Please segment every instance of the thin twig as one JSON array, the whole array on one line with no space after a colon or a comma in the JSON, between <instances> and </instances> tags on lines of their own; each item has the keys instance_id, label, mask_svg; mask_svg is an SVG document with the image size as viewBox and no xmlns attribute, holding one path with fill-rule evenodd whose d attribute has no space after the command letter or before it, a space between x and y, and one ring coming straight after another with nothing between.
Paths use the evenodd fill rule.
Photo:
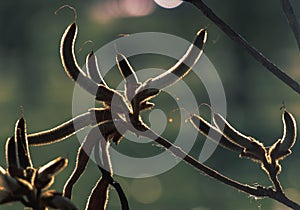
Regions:
<instances>
[{"instance_id":1,"label":"thin twig","mask_svg":"<svg viewBox=\"0 0 300 210\"><path fill-rule=\"evenodd\" d=\"M185 0L183 1L189 2L196 6L204 15L218 26L226 35L245 49L247 53L251 55L254 59L260 63L279 79L298 93L300 93L300 85L298 82L293 79L282 70L273 63L260 52L255 48L249 44L249 43L246 39L236 32L227 24L220 18L201 0Z\"/></svg>"},{"instance_id":2,"label":"thin twig","mask_svg":"<svg viewBox=\"0 0 300 210\"><path fill-rule=\"evenodd\" d=\"M246 184L241 183L231 179L201 163L186 153L179 147L173 144L167 140L157 134L145 125L141 125L144 126L144 132L138 132L135 130L131 130L140 136L144 136L149 138L161 145L168 150L173 154L178 157L182 159L189 164L201 171L206 175L243 192L257 197L269 197L274 199L294 209L300 210L300 205L286 197L284 193L275 191L271 188L266 188L262 186L253 187Z\"/></svg>"},{"instance_id":3,"label":"thin twig","mask_svg":"<svg viewBox=\"0 0 300 210\"><path fill-rule=\"evenodd\" d=\"M296 39L299 50L300 50L300 25L295 14L292 6L290 2L290 0L281 0L282 8L289 24L293 32L295 39Z\"/></svg>"}]
</instances>

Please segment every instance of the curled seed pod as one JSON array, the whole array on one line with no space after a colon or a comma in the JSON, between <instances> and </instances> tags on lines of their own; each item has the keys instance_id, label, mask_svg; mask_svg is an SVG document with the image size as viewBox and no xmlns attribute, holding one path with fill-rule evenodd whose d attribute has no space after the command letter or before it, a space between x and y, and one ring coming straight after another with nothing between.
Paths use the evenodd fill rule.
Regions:
<instances>
[{"instance_id":1,"label":"curled seed pod","mask_svg":"<svg viewBox=\"0 0 300 210\"><path fill-rule=\"evenodd\" d=\"M280 151L287 151L287 150L292 148L296 141L297 133L297 128L295 119L292 115L292 114L285 110L282 115L282 119L284 127L284 131L280 146Z\"/></svg>"},{"instance_id":2,"label":"curled seed pod","mask_svg":"<svg viewBox=\"0 0 300 210\"><path fill-rule=\"evenodd\" d=\"M126 123L120 119L119 120L109 121L106 122L98 126L99 129L103 137L106 141L111 140L112 140L117 133L124 134L127 129L126 128ZM116 137L114 140L120 139ZM98 137L98 139L102 136Z\"/></svg>"},{"instance_id":3,"label":"curled seed pod","mask_svg":"<svg viewBox=\"0 0 300 210\"><path fill-rule=\"evenodd\" d=\"M62 171L67 165L68 163L68 159L66 158L59 157L51 161L45 165L38 169L37 175L39 179L41 179L46 178L46 179L56 175Z\"/></svg>"},{"instance_id":4,"label":"curled seed pod","mask_svg":"<svg viewBox=\"0 0 300 210\"><path fill-rule=\"evenodd\" d=\"M231 141L236 144L244 148L245 148L242 154L241 153L241 157L246 157L255 161L259 160L263 160L265 157L266 151L263 144L258 141L252 137L250 137L246 136L238 131L225 120L220 114L216 113L215 113L213 118L214 122L220 131L222 131L225 136Z\"/></svg>"},{"instance_id":5,"label":"curled seed pod","mask_svg":"<svg viewBox=\"0 0 300 210\"><path fill-rule=\"evenodd\" d=\"M207 34L206 29L203 29L199 30L195 39L193 43L189 48L183 57L172 67L169 70L162 74L156 77L151 79L149 82L151 87L154 87L160 90L175 83L187 74L189 73L189 72L199 59L202 54L204 46L205 43L207 38Z\"/></svg>"},{"instance_id":6,"label":"curled seed pod","mask_svg":"<svg viewBox=\"0 0 300 210\"><path fill-rule=\"evenodd\" d=\"M20 188L16 191L13 193L16 195L24 195L29 193L33 191L33 186L28 181L23 179L17 178L16 180L20 186Z\"/></svg>"},{"instance_id":7,"label":"curled seed pod","mask_svg":"<svg viewBox=\"0 0 300 210\"><path fill-rule=\"evenodd\" d=\"M137 93L134 97L133 101L135 101L139 103L140 104L145 102L153 98L159 94L160 92L160 90L153 88L149 88L147 81L145 83L138 88Z\"/></svg>"},{"instance_id":8,"label":"curled seed pod","mask_svg":"<svg viewBox=\"0 0 300 210\"><path fill-rule=\"evenodd\" d=\"M53 176L46 179L44 178L42 179L38 179L36 176L34 183L36 189L43 189L43 190L47 189L52 186L55 180L55 177Z\"/></svg>"},{"instance_id":9,"label":"curled seed pod","mask_svg":"<svg viewBox=\"0 0 300 210\"><path fill-rule=\"evenodd\" d=\"M232 127L219 113L215 113L213 119L215 124L219 129L219 130L223 132L223 134L229 138L230 140L244 148L250 148L253 146L251 141L250 138L241 133Z\"/></svg>"},{"instance_id":10,"label":"curled seed pod","mask_svg":"<svg viewBox=\"0 0 300 210\"><path fill-rule=\"evenodd\" d=\"M155 104L151 102L146 101L142 103L141 102L140 109L141 111L145 110L149 110L155 106Z\"/></svg>"},{"instance_id":11,"label":"curled seed pod","mask_svg":"<svg viewBox=\"0 0 300 210\"><path fill-rule=\"evenodd\" d=\"M102 85L107 86L100 72L98 65L97 58L93 51L91 51L88 55L86 59L86 63L87 73L88 77L94 81L98 84L104 84Z\"/></svg>"},{"instance_id":12,"label":"curled seed pod","mask_svg":"<svg viewBox=\"0 0 300 210\"><path fill-rule=\"evenodd\" d=\"M116 132L112 138L111 141L115 143L117 145L120 143L123 137L123 135L121 133L117 132Z\"/></svg>"},{"instance_id":13,"label":"curled seed pod","mask_svg":"<svg viewBox=\"0 0 300 210\"><path fill-rule=\"evenodd\" d=\"M121 186L118 182L116 182L112 176L112 171L110 157L108 151L108 143L106 142L101 141L98 145L97 143L95 147L95 152L94 154L96 162L102 174L102 177L95 188L89 199L88 205L89 209L94 209L91 207L100 206L106 206L107 198L107 194L104 193L109 191L107 187L107 191L105 187L106 185L105 181L106 181L115 188L118 194L121 204L122 210L129 210L129 206L128 201L124 192ZM99 151L99 145L101 145L101 151L104 166L106 162L105 170L102 166L101 168L101 163ZM99 199L94 197L98 194L104 195ZM100 183L102 179L104 179L102 185L101 187L101 183ZM109 168L111 170L106 170Z\"/></svg>"},{"instance_id":14,"label":"curled seed pod","mask_svg":"<svg viewBox=\"0 0 300 210\"><path fill-rule=\"evenodd\" d=\"M123 78L126 79L131 76L133 77L129 79L133 80L132 81L132 85L138 85L138 80L137 76L134 71L127 59L123 54L119 53L116 56L116 61L121 74L122 74Z\"/></svg>"},{"instance_id":15,"label":"curled seed pod","mask_svg":"<svg viewBox=\"0 0 300 210\"><path fill-rule=\"evenodd\" d=\"M111 112L110 108L92 108L87 111L89 111L92 123L91 124L92 126L97 125L99 125L108 121L111 121L112 119Z\"/></svg>"},{"instance_id":16,"label":"curled seed pod","mask_svg":"<svg viewBox=\"0 0 300 210\"><path fill-rule=\"evenodd\" d=\"M219 130L214 127L209 123L199 116L197 115L193 115L190 120L193 126L202 134L207 137L214 142L227 149L241 153L242 153L243 149L243 148L227 139L227 137L222 134Z\"/></svg>"},{"instance_id":17,"label":"curled seed pod","mask_svg":"<svg viewBox=\"0 0 300 210\"><path fill-rule=\"evenodd\" d=\"M74 47L75 41L77 34L77 24L74 22L67 28L65 32L61 41L61 51L62 61L65 68L64 68L69 77L75 81L77 80L78 76L86 77L85 73L82 71L77 63L74 53Z\"/></svg>"},{"instance_id":18,"label":"curled seed pod","mask_svg":"<svg viewBox=\"0 0 300 210\"><path fill-rule=\"evenodd\" d=\"M282 159L291 153L291 149L295 143L296 142L297 132L297 128L295 119L292 114L285 110L282 114L283 130L283 138L279 139L273 144L269 150L270 157L273 159Z\"/></svg>"},{"instance_id":19,"label":"curled seed pod","mask_svg":"<svg viewBox=\"0 0 300 210\"><path fill-rule=\"evenodd\" d=\"M0 174L0 189L2 189L6 191L15 192L21 188L20 184L18 183L17 179L16 179L12 177L8 174L7 173L3 173L3 170Z\"/></svg>"},{"instance_id":20,"label":"curled seed pod","mask_svg":"<svg viewBox=\"0 0 300 210\"><path fill-rule=\"evenodd\" d=\"M87 209L106 209L107 201L108 203L109 186L110 182L113 182L112 173L111 161L110 156L108 149L110 144L107 140L102 138L98 143L96 143L94 150L94 157L97 164L103 176L99 179L97 184L93 189L89 197L87 204ZM100 148L101 150L102 162L100 159ZM101 195L100 197L98 196Z\"/></svg>"},{"instance_id":21,"label":"curled seed pod","mask_svg":"<svg viewBox=\"0 0 300 210\"><path fill-rule=\"evenodd\" d=\"M93 148L98 141L99 137L99 128L94 126L85 138L83 142L78 150L76 161L76 165L71 175L67 181L64 187L63 193L65 197L70 198L71 198L73 186L78 180L85 170L90 156Z\"/></svg>"},{"instance_id":22,"label":"curled seed pod","mask_svg":"<svg viewBox=\"0 0 300 210\"><path fill-rule=\"evenodd\" d=\"M23 176L22 170L20 170L18 169L17 158L16 146L15 142L14 137L11 137L7 139L6 144L6 150L5 148L6 154L6 161L9 174L14 177L20 175L19 173L15 173L20 171Z\"/></svg>"},{"instance_id":23,"label":"curled seed pod","mask_svg":"<svg viewBox=\"0 0 300 210\"><path fill-rule=\"evenodd\" d=\"M1 205L4 204L16 201L19 201L19 198L15 197L14 198L11 194L11 192L3 190L1 190L0 193L0 203Z\"/></svg>"},{"instance_id":24,"label":"curled seed pod","mask_svg":"<svg viewBox=\"0 0 300 210\"><path fill-rule=\"evenodd\" d=\"M32 168L32 164L28 147L27 133L26 128L26 122L24 118L20 118L17 122L16 124L15 131L15 139L17 147L18 160L19 164L22 169L26 169L28 167Z\"/></svg>"},{"instance_id":25,"label":"curled seed pod","mask_svg":"<svg viewBox=\"0 0 300 210\"><path fill-rule=\"evenodd\" d=\"M98 127L101 133L104 138L104 139L108 141L115 133L116 129L114 121L109 121L104 123L99 126ZM98 138L100 138L99 136Z\"/></svg>"},{"instance_id":26,"label":"curled seed pod","mask_svg":"<svg viewBox=\"0 0 300 210\"><path fill-rule=\"evenodd\" d=\"M88 199L87 205L86 208L88 210L100 209L102 210L106 209L107 204L108 200L109 184L107 180L101 177L96 185L93 189Z\"/></svg>"},{"instance_id":27,"label":"curled seed pod","mask_svg":"<svg viewBox=\"0 0 300 210\"><path fill-rule=\"evenodd\" d=\"M87 112L72 119L54 128L44 131L28 135L28 141L29 145L36 146L55 143L65 139L76 133L92 123L90 114L91 113Z\"/></svg>"},{"instance_id":28,"label":"curled seed pod","mask_svg":"<svg viewBox=\"0 0 300 210\"><path fill-rule=\"evenodd\" d=\"M115 98L115 106L120 107L125 110L129 110L129 109L125 102L123 97L117 92L113 90L102 84L97 84L92 80L86 76L79 66L76 60L74 51L74 47L77 34L77 26L75 22L67 28L62 38L61 43L61 51L60 49L62 63L65 71L70 78L78 84L84 89L88 92L94 96L96 96L96 100L103 101L108 103L112 103L111 102L114 96Z\"/></svg>"},{"instance_id":29,"label":"curled seed pod","mask_svg":"<svg viewBox=\"0 0 300 210\"><path fill-rule=\"evenodd\" d=\"M62 196L61 193L59 193L53 190L48 190L42 194L41 199L42 206L56 209L67 210L77 210L78 208L67 198Z\"/></svg>"},{"instance_id":30,"label":"curled seed pod","mask_svg":"<svg viewBox=\"0 0 300 210\"><path fill-rule=\"evenodd\" d=\"M128 100L132 100L134 96L136 91L140 84L138 81L138 80L137 76L127 59L123 54L119 53L116 56L116 60L118 68L123 77L125 81L125 90L126 96Z\"/></svg>"},{"instance_id":31,"label":"curled seed pod","mask_svg":"<svg viewBox=\"0 0 300 210\"><path fill-rule=\"evenodd\" d=\"M35 179L35 187L36 185L39 189L43 189L48 187L51 186L54 181L54 177L66 167L68 162L67 158L66 158L59 157L51 161L45 165L38 169Z\"/></svg>"}]
</instances>

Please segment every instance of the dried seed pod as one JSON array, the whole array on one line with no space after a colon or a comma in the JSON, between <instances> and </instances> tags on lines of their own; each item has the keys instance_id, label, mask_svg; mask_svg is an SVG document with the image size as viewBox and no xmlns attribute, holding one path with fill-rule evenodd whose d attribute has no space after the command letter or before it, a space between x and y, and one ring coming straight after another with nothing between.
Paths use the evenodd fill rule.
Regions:
<instances>
[{"instance_id":1,"label":"dried seed pod","mask_svg":"<svg viewBox=\"0 0 300 210\"><path fill-rule=\"evenodd\" d=\"M119 53L116 56L116 60L118 68L123 77L125 81L125 91L127 99L130 101L132 100L135 94L137 89L140 85L141 83L138 82L138 80L137 76L127 59L123 54Z\"/></svg>"},{"instance_id":2,"label":"dried seed pod","mask_svg":"<svg viewBox=\"0 0 300 210\"><path fill-rule=\"evenodd\" d=\"M82 144L78 150L76 161L76 165L71 175L67 181L64 187L63 193L65 197L70 198L71 198L73 186L78 180L85 170L89 159L89 157L99 137L99 127L94 127L96 128L92 128L88 135L85 138Z\"/></svg>"},{"instance_id":3,"label":"dried seed pod","mask_svg":"<svg viewBox=\"0 0 300 210\"><path fill-rule=\"evenodd\" d=\"M282 159L288 155L291 154L291 149L295 143L296 141L297 134L297 130L296 121L292 114L285 110L282 114L283 130L283 138L279 139L273 144L269 150L269 154L272 159Z\"/></svg>"},{"instance_id":4,"label":"dried seed pod","mask_svg":"<svg viewBox=\"0 0 300 210\"><path fill-rule=\"evenodd\" d=\"M219 129L227 138L228 139L234 143L244 148L245 148L243 152L242 154L241 152L241 157L246 157L255 161L262 161L265 157L266 151L264 145L260 142L258 141L254 138L249 136L249 137L241 133L231 126L220 114L216 113L215 113L213 118L214 122Z\"/></svg>"},{"instance_id":5,"label":"dried seed pod","mask_svg":"<svg viewBox=\"0 0 300 210\"><path fill-rule=\"evenodd\" d=\"M45 179L38 179L37 176L34 182L35 188L39 189L43 189L43 190L47 189L52 186L55 180L55 177L54 176L50 177L47 179L43 178Z\"/></svg>"},{"instance_id":6,"label":"dried seed pod","mask_svg":"<svg viewBox=\"0 0 300 210\"><path fill-rule=\"evenodd\" d=\"M53 190L49 190L45 192L44 192L41 197L41 202L43 207L48 207L56 209L67 210L78 210L78 208L67 198L62 196L61 193L59 193Z\"/></svg>"},{"instance_id":7,"label":"dried seed pod","mask_svg":"<svg viewBox=\"0 0 300 210\"><path fill-rule=\"evenodd\" d=\"M32 184L26 180L18 178L16 178L16 180L20 186L20 187L16 192L15 190L14 195L18 195L17 196L21 195L25 195L33 191L34 190Z\"/></svg>"},{"instance_id":8,"label":"dried seed pod","mask_svg":"<svg viewBox=\"0 0 300 210\"><path fill-rule=\"evenodd\" d=\"M89 111L92 123L91 124L92 126L97 125L99 125L108 121L111 121L112 119L111 111L110 108L92 108L87 111Z\"/></svg>"},{"instance_id":9,"label":"dried seed pod","mask_svg":"<svg viewBox=\"0 0 300 210\"><path fill-rule=\"evenodd\" d=\"M91 51L88 55L86 59L86 65L87 73L88 77L94 81L98 84L103 84L104 86L108 86L107 85L104 80L100 72L98 65L97 58L93 51Z\"/></svg>"},{"instance_id":10,"label":"dried seed pod","mask_svg":"<svg viewBox=\"0 0 300 210\"><path fill-rule=\"evenodd\" d=\"M51 161L45 165L38 169L35 179L35 186L40 189L48 188L49 187L53 184L54 180L54 177L66 167L68 162L67 158L65 158L59 157Z\"/></svg>"},{"instance_id":11,"label":"dried seed pod","mask_svg":"<svg viewBox=\"0 0 300 210\"><path fill-rule=\"evenodd\" d=\"M16 146L15 142L14 137L11 137L7 139L6 144L6 150L5 148L6 154L6 160L8 171L9 174L14 177L14 176L18 176L23 175L23 171L18 168L17 157ZM20 173L21 171L21 175Z\"/></svg>"},{"instance_id":12,"label":"dried seed pod","mask_svg":"<svg viewBox=\"0 0 300 210\"><path fill-rule=\"evenodd\" d=\"M11 192L3 190L0 190L0 204L4 204L15 201L19 200L19 198L14 198L11 196Z\"/></svg>"},{"instance_id":13,"label":"dried seed pod","mask_svg":"<svg viewBox=\"0 0 300 210\"><path fill-rule=\"evenodd\" d=\"M106 102L110 104L114 96L115 99L115 106L121 108L125 110L129 110L128 106L127 106L123 97L117 92L113 90L102 84L99 85L89 78L86 75L81 69L78 64L75 57L74 48L76 38L77 34L77 26L75 22L67 28L62 38L61 43L61 48L60 52L61 54L61 58L65 71L70 78L78 84L84 89L88 92L94 96L96 96L96 100L102 101Z\"/></svg>"},{"instance_id":14,"label":"dried seed pod","mask_svg":"<svg viewBox=\"0 0 300 210\"><path fill-rule=\"evenodd\" d=\"M21 186L17 180L18 179L16 179L12 177L8 174L5 171L1 170L0 177L0 189L11 192L12 193L18 191L21 187Z\"/></svg>"},{"instance_id":15,"label":"dried seed pod","mask_svg":"<svg viewBox=\"0 0 300 210\"><path fill-rule=\"evenodd\" d=\"M244 148L250 148L253 146L251 141L249 137L247 136L246 136L235 129L218 113L214 113L214 115L213 119L215 124L219 130L223 132L223 134L229 138L230 140Z\"/></svg>"},{"instance_id":16,"label":"dried seed pod","mask_svg":"<svg viewBox=\"0 0 300 210\"><path fill-rule=\"evenodd\" d=\"M59 157L51 161L45 165L38 169L37 175L39 179L45 179L49 178L53 176L55 176L59 173L66 167L68 163L68 159L66 158Z\"/></svg>"},{"instance_id":17,"label":"dried seed pod","mask_svg":"<svg viewBox=\"0 0 300 210\"><path fill-rule=\"evenodd\" d=\"M137 91L138 91L136 95L135 95L133 100L134 100L140 104L144 103L145 102L150 100L156 96L160 93L160 90L154 88L150 88L148 85L147 81L142 85L140 87Z\"/></svg>"},{"instance_id":18,"label":"dried seed pod","mask_svg":"<svg viewBox=\"0 0 300 210\"><path fill-rule=\"evenodd\" d=\"M102 173L102 177L95 188L94 187L95 190L91 195L89 199L88 205L89 209L93 209L93 207L100 206L106 206L107 195L106 196L105 192L107 193L109 188L105 188L105 184L104 180L101 187L101 180L104 179L118 191L117 192L121 203L122 210L129 210L129 206L128 201L124 192L120 184L113 179L112 174L111 162L110 157L108 152L108 148L109 144L107 142L101 141L100 144L96 144L95 146L95 150L94 154L96 162L98 163L98 167ZM99 151L99 145L101 145L101 151L103 162L105 169L101 166L100 156ZM100 200L95 197L98 193L96 193L100 191L102 191L101 195L103 195Z\"/></svg>"},{"instance_id":19,"label":"dried seed pod","mask_svg":"<svg viewBox=\"0 0 300 210\"><path fill-rule=\"evenodd\" d=\"M123 137L123 135L121 133L117 132L116 132L112 138L111 141L115 143L117 145L120 143Z\"/></svg>"},{"instance_id":20,"label":"dried seed pod","mask_svg":"<svg viewBox=\"0 0 300 210\"><path fill-rule=\"evenodd\" d=\"M202 54L204 46L205 43L207 38L207 34L206 29L203 29L199 30L195 39L193 43L189 48L183 57L172 67L169 70L162 74L154 78L153 78L149 81L149 85L150 87L154 87L160 90L175 83L187 74L189 73L189 72L193 67L199 59Z\"/></svg>"},{"instance_id":21,"label":"dried seed pod","mask_svg":"<svg viewBox=\"0 0 300 210\"><path fill-rule=\"evenodd\" d=\"M20 166L20 168L25 169L28 167L32 168L32 164L29 151L28 144L26 126L26 122L24 118L20 118L17 122L16 124L15 131L15 140L17 148L18 160L18 162Z\"/></svg>"},{"instance_id":22,"label":"dried seed pod","mask_svg":"<svg viewBox=\"0 0 300 210\"><path fill-rule=\"evenodd\" d=\"M109 121L107 122L106 122L98 126L99 129L104 139L107 141L114 135L116 130L114 121ZM101 136L99 137L98 138L98 139L102 137Z\"/></svg>"},{"instance_id":23,"label":"dried seed pod","mask_svg":"<svg viewBox=\"0 0 300 210\"><path fill-rule=\"evenodd\" d=\"M29 145L36 146L55 143L65 139L76 133L92 123L90 114L91 113L87 112L72 119L54 128L44 131L28 135L28 141Z\"/></svg>"},{"instance_id":24,"label":"dried seed pod","mask_svg":"<svg viewBox=\"0 0 300 210\"><path fill-rule=\"evenodd\" d=\"M214 127L209 123L199 116L194 114L191 118L190 120L193 126L202 134L207 137L214 142L227 149L241 153L242 153L243 149L243 148L227 139L227 137L222 134L219 130Z\"/></svg>"},{"instance_id":25,"label":"dried seed pod","mask_svg":"<svg viewBox=\"0 0 300 210\"><path fill-rule=\"evenodd\" d=\"M292 114L285 110L282 115L282 119L284 127L284 131L280 146L279 150L282 151L286 151L292 148L296 141L297 133L297 128L295 119Z\"/></svg>"},{"instance_id":26,"label":"dried seed pod","mask_svg":"<svg viewBox=\"0 0 300 210\"><path fill-rule=\"evenodd\" d=\"M106 179L100 178L97 184L93 189L88 199L86 210L94 210L98 209L105 210L107 205L108 200L108 196L109 184Z\"/></svg>"},{"instance_id":27,"label":"dried seed pod","mask_svg":"<svg viewBox=\"0 0 300 210\"><path fill-rule=\"evenodd\" d=\"M146 101L144 102L140 105L140 111L147 110L148 110L152 109L155 105L155 104L151 102Z\"/></svg>"}]
</instances>

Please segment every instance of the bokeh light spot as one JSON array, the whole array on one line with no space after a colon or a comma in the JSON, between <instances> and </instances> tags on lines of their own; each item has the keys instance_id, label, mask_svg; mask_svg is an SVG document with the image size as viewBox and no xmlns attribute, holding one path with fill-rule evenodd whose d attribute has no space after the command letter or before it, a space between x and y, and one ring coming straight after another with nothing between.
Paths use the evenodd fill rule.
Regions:
<instances>
[{"instance_id":1,"label":"bokeh light spot","mask_svg":"<svg viewBox=\"0 0 300 210\"><path fill-rule=\"evenodd\" d=\"M171 9L179 6L182 2L181 0L154 0L155 2L155 3L164 8Z\"/></svg>"},{"instance_id":2,"label":"bokeh light spot","mask_svg":"<svg viewBox=\"0 0 300 210\"><path fill-rule=\"evenodd\" d=\"M159 199L162 194L162 188L160 180L156 177L150 177L152 178L140 179L135 179L131 184L130 189L131 193L135 200L136 200L141 203L145 204L149 204L153 203Z\"/></svg>"}]
</instances>

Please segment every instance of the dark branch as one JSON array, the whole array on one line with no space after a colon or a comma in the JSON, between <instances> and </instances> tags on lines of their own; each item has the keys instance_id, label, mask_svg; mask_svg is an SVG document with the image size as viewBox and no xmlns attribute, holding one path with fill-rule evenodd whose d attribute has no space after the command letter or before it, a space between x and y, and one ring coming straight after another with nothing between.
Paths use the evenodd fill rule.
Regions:
<instances>
[{"instance_id":1,"label":"dark branch","mask_svg":"<svg viewBox=\"0 0 300 210\"><path fill-rule=\"evenodd\" d=\"M186 162L202 172L206 175L234 188L245 193L252 195L256 197L269 197L274 199L294 209L300 209L300 205L287 198L284 193L278 192L270 188L267 188L260 186L253 187L246 184L241 183L231 179L216 171L201 163L189 155L184 152L183 150L157 134L145 125L141 125L145 127L143 128L144 132L138 132L138 134L136 130L131 131L139 135L147 137L153 140L164 147L164 148L169 150L173 154Z\"/></svg>"},{"instance_id":2,"label":"dark branch","mask_svg":"<svg viewBox=\"0 0 300 210\"><path fill-rule=\"evenodd\" d=\"M220 18L201 0L185 0L183 1L189 2L196 6L205 16L213 22L230 38L245 49L247 53L251 55L254 59L260 63L279 79L298 93L300 93L300 86L298 82L294 80L282 70L273 63L260 52L255 48L249 44L249 43L246 39L236 32L227 24Z\"/></svg>"},{"instance_id":3,"label":"dark branch","mask_svg":"<svg viewBox=\"0 0 300 210\"><path fill-rule=\"evenodd\" d=\"M292 6L290 2L290 0L281 0L282 7L288 22L293 32L295 39L296 39L299 50L300 50L300 27L299 23L295 14Z\"/></svg>"}]
</instances>

